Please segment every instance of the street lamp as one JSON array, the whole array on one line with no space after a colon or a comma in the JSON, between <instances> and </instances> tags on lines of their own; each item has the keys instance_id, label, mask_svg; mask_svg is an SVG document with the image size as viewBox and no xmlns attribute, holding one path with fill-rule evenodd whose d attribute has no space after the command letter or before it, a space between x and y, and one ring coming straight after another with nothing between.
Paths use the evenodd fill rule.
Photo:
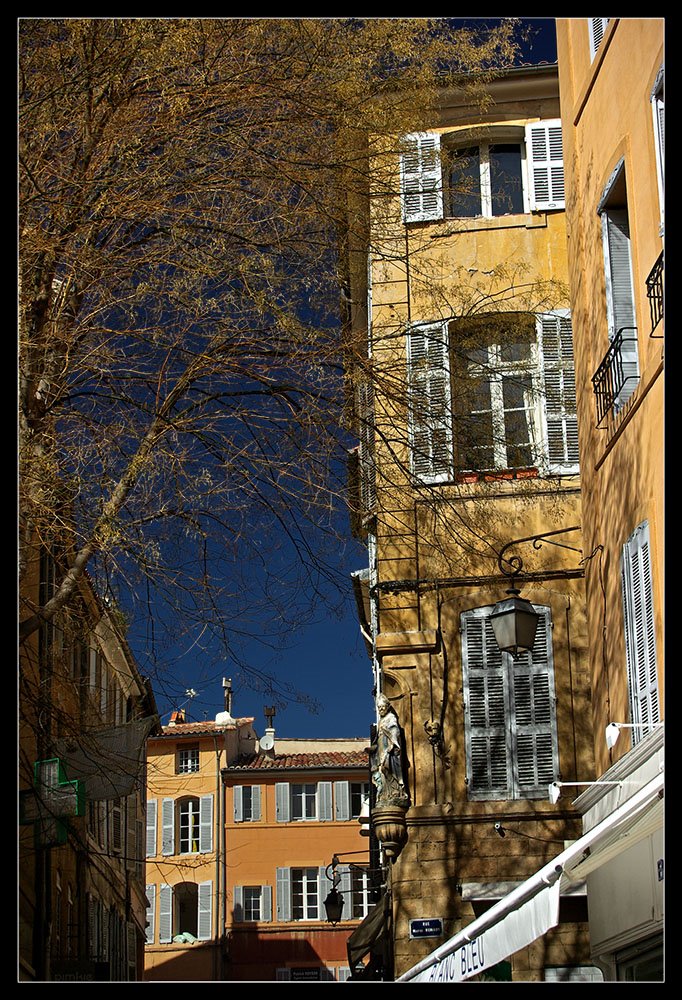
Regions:
<instances>
[{"instance_id":1,"label":"street lamp","mask_svg":"<svg viewBox=\"0 0 682 1000\"><path fill-rule=\"evenodd\" d=\"M612 749L619 737L621 728L636 729L644 729L651 730L662 727L664 723L642 724L629 724L613 722L605 728L605 736L608 749Z\"/></svg>"},{"instance_id":2,"label":"street lamp","mask_svg":"<svg viewBox=\"0 0 682 1000\"><path fill-rule=\"evenodd\" d=\"M336 868L338 864L338 858L335 854L331 863L327 867L326 871L327 877L332 883L332 888L324 901L324 905L328 922L335 926L341 920L344 906L344 898L337 888L340 881L340 877L337 873ZM329 874L330 867L332 871L331 877Z\"/></svg>"},{"instance_id":3,"label":"street lamp","mask_svg":"<svg viewBox=\"0 0 682 1000\"><path fill-rule=\"evenodd\" d=\"M520 597L520 592L515 585L516 577L523 572L523 560L517 554L506 558L505 553L510 547L531 541L535 549L540 548L544 542L577 551L574 547L549 540L553 536L579 530L578 525L511 541L502 548L498 556L498 565L501 572L512 579L510 589L506 592L508 596L496 604L490 616L491 625L497 644L501 651L509 653L514 657L531 650L534 644L537 627L540 616L529 601Z\"/></svg>"}]
</instances>

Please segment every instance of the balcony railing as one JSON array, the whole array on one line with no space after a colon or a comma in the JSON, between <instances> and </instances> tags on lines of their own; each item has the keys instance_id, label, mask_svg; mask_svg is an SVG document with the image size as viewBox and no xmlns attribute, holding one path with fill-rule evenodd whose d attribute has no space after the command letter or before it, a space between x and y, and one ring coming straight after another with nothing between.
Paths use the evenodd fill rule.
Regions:
<instances>
[{"instance_id":1,"label":"balcony railing","mask_svg":"<svg viewBox=\"0 0 682 1000\"><path fill-rule=\"evenodd\" d=\"M649 275L646 280L647 294L649 301L651 320L651 336L659 323L663 317L664 307L664 290L663 283L664 261L664 256L662 252L653 267Z\"/></svg>"},{"instance_id":2,"label":"balcony railing","mask_svg":"<svg viewBox=\"0 0 682 1000\"><path fill-rule=\"evenodd\" d=\"M637 329L633 327L624 327L618 331L601 363L592 378L593 387L596 399L597 417L597 426L600 426L609 413L617 413L631 395L639 378L637 360Z\"/></svg>"}]
</instances>

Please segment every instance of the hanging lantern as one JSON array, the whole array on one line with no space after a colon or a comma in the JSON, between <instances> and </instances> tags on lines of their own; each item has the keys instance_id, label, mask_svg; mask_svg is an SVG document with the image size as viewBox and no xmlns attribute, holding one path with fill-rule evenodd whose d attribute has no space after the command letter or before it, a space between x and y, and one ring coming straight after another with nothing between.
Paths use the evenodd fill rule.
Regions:
<instances>
[{"instance_id":1,"label":"hanging lantern","mask_svg":"<svg viewBox=\"0 0 682 1000\"><path fill-rule=\"evenodd\" d=\"M531 649L534 643L537 625L540 615L535 612L531 603L519 596L520 591L513 587L506 592L509 596L496 604L490 617L492 629L498 646L502 652L507 652L515 657Z\"/></svg>"}]
</instances>

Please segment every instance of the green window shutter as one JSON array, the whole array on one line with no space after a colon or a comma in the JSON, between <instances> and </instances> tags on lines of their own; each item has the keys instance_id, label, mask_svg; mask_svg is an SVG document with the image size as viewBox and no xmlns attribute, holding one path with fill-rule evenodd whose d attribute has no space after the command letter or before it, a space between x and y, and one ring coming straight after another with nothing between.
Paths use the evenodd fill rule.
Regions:
<instances>
[{"instance_id":1,"label":"green window shutter","mask_svg":"<svg viewBox=\"0 0 682 1000\"><path fill-rule=\"evenodd\" d=\"M197 938L202 941L211 940L213 936L212 921L213 885L212 881L207 881L198 884L198 920L197 925L198 929Z\"/></svg>"},{"instance_id":2,"label":"green window shutter","mask_svg":"<svg viewBox=\"0 0 682 1000\"><path fill-rule=\"evenodd\" d=\"M164 798L162 801L162 855L174 855L174 850L175 807L175 801L171 798Z\"/></svg>"},{"instance_id":3,"label":"green window shutter","mask_svg":"<svg viewBox=\"0 0 682 1000\"><path fill-rule=\"evenodd\" d=\"M407 346L409 426L412 472L420 480L426 482L444 481L453 478L453 441L448 328L445 322L433 325L411 327L407 335Z\"/></svg>"},{"instance_id":4,"label":"green window shutter","mask_svg":"<svg viewBox=\"0 0 682 1000\"><path fill-rule=\"evenodd\" d=\"M632 730L633 744L643 737L660 720L652 572L651 567L649 525L646 521L639 525L623 547L621 569L628 683L631 717L632 722L645 728Z\"/></svg>"},{"instance_id":5,"label":"green window shutter","mask_svg":"<svg viewBox=\"0 0 682 1000\"><path fill-rule=\"evenodd\" d=\"M555 473L572 474L578 471L579 459L575 373L572 330L570 316L558 314L543 314L539 320L545 391L545 413L547 432L547 447L549 471Z\"/></svg>"},{"instance_id":6,"label":"green window shutter","mask_svg":"<svg viewBox=\"0 0 682 1000\"><path fill-rule=\"evenodd\" d=\"M351 816L350 797L350 783L347 781L336 781L334 785L335 817L336 821L345 821L350 820Z\"/></svg>"},{"instance_id":7,"label":"green window shutter","mask_svg":"<svg viewBox=\"0 0 682 1000\"><path fill-rule=\"evenodd\" d=\"M146 911L146 943L151 944L155 944L155 915L156 893L156 884L148 884L146 887L147 906Z\"/></svg>"},{"instance_id":8,"label":"green window shutter","mask_svg":"<svg viewBox=\"0 0 682 1000\"><path fill-rule=\"evenodd\" d=\"M436 133L415 133L404 138L403 149L400 160L401 180L402 213L404 222L428 221L441 219L443 215L442 173L440 151L440 136Z\"/></svg>"},{"instance_id":9,"label":"green window shutter","mask_svg":"<svg viewBox=\"0 0 682 1000\"><path fill-rule=\"evenodd\" d=\"M234 822L242 822L243 818L242 799L242 786L235 786L233 789L233 812Z\"/></svg>"},{"instance_id":10,"label":"green window shutter","mask_svg":"<svg viewBox=\"0 0 682 1000\"><path fill-rule=\"evenodd\" d=\"M529 195L531 211L557 210L565 208L565 193L562 128L560 119L554 119L531 124L526 127L526 146L530 188Z\"/></svg>"},{"instance_id":11,"label":"green window shutter","mask_svg":"<svg viewBox=\"0 0 682 1000\"><path fill-rule=\"evenodd\" d=\"M170 943L172 938L172 918L173 890L172 886L162 883L159 887L159 943Z\"/></svg>"},{"instance_id":12,"label":"green window shutter","mask_svg":"<svg viewBox=\"0 0 682 1000\"><path fill-rule=\"evenodd\" d=\"M277 822L290 822L290 788L289 783L276 783L275 787L276 799L276 818Z\"/></svg>"},{"instance_id":13,"label":"green window shutter","mask_svg":"<svg viewBox=\"0 0 682 1000\"><path fill-rule=\"evenodd\" d=\"M286 922L291 921L291 869L286 867L276 869L276 890L277 920L280 922Z\"/></svg>"},{"instance_id":14,"label":"green window shutter","mask_svg":"<svg viewBox=\"0 0 682 1000\"><path fill-rule=\"evenodd\" d=\"M201 796L200 803L200 820L199 853L210 853L213 849L213 794Z\"/></svg>"}]
</instances>

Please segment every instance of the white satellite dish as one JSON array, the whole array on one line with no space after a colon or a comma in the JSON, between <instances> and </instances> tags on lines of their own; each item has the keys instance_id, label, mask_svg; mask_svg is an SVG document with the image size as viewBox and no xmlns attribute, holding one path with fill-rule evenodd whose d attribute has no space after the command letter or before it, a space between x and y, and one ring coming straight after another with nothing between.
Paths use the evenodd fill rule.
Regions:
<instances>
[{"instance_id":1,"label":"white satellite dish","mask_svg":"<svg viewBox=\"0 0 682 1000\"><path fill-rule=\"evenodd\" d=\"M268 751L274 747L274 737L270 734L266 734L260 739L259 743L260 749Z\"/></svg>"}]
</instances>

